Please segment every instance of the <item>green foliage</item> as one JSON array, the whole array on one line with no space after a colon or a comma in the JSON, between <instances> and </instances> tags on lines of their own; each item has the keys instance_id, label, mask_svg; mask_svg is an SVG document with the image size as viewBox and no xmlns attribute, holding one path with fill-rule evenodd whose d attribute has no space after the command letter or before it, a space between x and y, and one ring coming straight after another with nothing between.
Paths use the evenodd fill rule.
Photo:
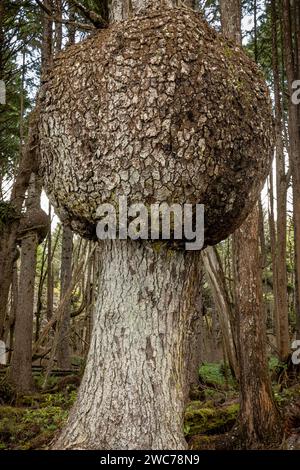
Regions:
<instances>
[{"instance_id":1,"label":"green foliage","mask_svg":"<svg viewBox=\"0 0 300 470\"><path fill-rule=\"evenodd\" d=\"M31 410L22 408L0 407L0 440L3 448L10 449L25 449L32 448L32 443L30 441L42 435L46 435L50 439L55 431L62 425L67 415L67 411L63 410L58 407L46 407L39 410Z\"/></svg>"},{"instance_id":2,"label":"green foliage","mask_svg":"<svg viewBox=\"0 0 300 470\"><path fill-rule=\"evenodd\" d=\"M47 430L53 431L57 429L62 423L67 416L67 411L63 410L59 407L51 406L46 406L39 409L34 410L30 409L26 409L22 419L22 423L31 425L33 424Z\"/></svg>"},{"instance_id":3,"label":"green foliage","mask_svg":"<svg viewBox=\"0 0 300 470\"><path fill-rule=\"evenodd\" d=\"M61 428L67 417L69 408L72 406L76 398L76 392L72 390L69 394L67 390L63 393L61 392L52 394L48 393L44 394L38 394L21 397L18 402L18 407L6 406L0 406L0 449L26 449L39 448L43 447L49 443L53 437L56 430Z\"/></svg>"},{"instance_id":4,"label":"green foliage","mask_svg":"<svg viewBox=\"0 0 300 470\"><path fill-rule=\"evenodd\" d=\"M11 405L15 402L16 396L15 390L14 389L7 381L5 377L4 378L0 380L0 405L4 404L8 404Z\"/></svg>"},{"instance_id":5,"label":"green foliage","mask_svg":"<svg viewBox=\"0 0 300 470\"><path fill-rule=\"evenodd\" d=\"M36 374L38 375L34 375L34 380L36 385L38 389L42 389L44 383L44 379L45 379L43 374ZM55 376L50 375L48 378L47 382L48 386L49 389L53 388L57 383L58 382L58 378Z\"/></svg>"},{"instance_id":6,"label":"green foliage","mask_svg":"<svg viewBox=\"0 0 300 470\"><path fill-rule=\"evenodd\" d=\"M269 359L268 363L269 367L269 371L272 373L275 372L276 368L278 367L280 363L279 359L275 356L271 356Z\"/></svg>"},{"instance_id":7,"label":"green foliage","mask_svg":"<svg viewBox=\"0 0 300 470\"><path fill-rule=\"evenodd\" d=\"M27 135L28 114L32 107L33 97L39 74L39 62L36 50L40 47L41 32L40 9L31 2L25 1L2 0L4 11L1 20L2 30L5 40L0 45L0 60L1 64L0 79L4 81L6 88L6 104L0 104L0 177L12 180L21 152L21 129L24 137Z\"/></svg>"},{"instance_id":8,"label":"green foliage","mask_svg":"<svg viewBox=\"0 0 300 470\"><path fill-rule=\"evenodd\" d=\"M203 363L199 369L199 373L200 381L205 384L210 384L218 387L226 385L226 375L228 380L227 386L228 385L232 387L235 387L236 384L229 369L227 365L216 363Z\"/></svg>"},{"instance_id":9,"label":"green foliage","mask_svg":"<svg viewBox=\"0 0 300 470\"><path fill-rule=\"evenodd\" d=\"M31 408L38 408L42 409L43 408L54 407L59 407L63 409L68 409L72 406L75 401L77 393L74 389L69 391L68 385L64 392L52 393L46 393L33 395L23 396L19 402L19 405L27 406Z\"/></svg>"},{"instance_id":10,"label":"green foliage","mask_svg":"<svg viewBox=\"0 0 300 470\"><path fill-rule=\"evenodd\" d=\"M17 215L15 209L9 202L5 201L0 201L0 231L8 224L17 217Z\"/></svg>"}]
</instances>

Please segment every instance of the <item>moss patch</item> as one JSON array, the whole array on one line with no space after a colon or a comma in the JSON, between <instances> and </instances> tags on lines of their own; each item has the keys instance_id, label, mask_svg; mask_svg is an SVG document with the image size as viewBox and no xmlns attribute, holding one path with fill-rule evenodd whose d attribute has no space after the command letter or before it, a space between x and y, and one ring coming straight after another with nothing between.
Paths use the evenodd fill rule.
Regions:
<instances>
[{"instance_id":1,"label":"moss patch","mask_svg":"<svg viewBox=\"0 0 300 470\"><path fill-rule=\"evenodd\" d=\"M238 414L239 406L237 403L232 403L214 408L213 402L208 402L204 403L200 401L194 401L189 404L185 413L185 422L184 431L187 438L200 434L213 434L225 432L231 429L235 422Z\"/></svg>"},{"instance_id":2,"label":"moss patch","mask_svg":"<svg viewBox=\"0 0 300 470\"><path fill-rule=\"evenodd\" d=\"M19 397L17 403L17 407L7 406L0 406L0 449L21 450L46 448L54 436L55 432L62 427L67 417L69 409L75 401L76 395L76 391L67 392L52 393L36 394Z\"/></svg>"}]
</instances>

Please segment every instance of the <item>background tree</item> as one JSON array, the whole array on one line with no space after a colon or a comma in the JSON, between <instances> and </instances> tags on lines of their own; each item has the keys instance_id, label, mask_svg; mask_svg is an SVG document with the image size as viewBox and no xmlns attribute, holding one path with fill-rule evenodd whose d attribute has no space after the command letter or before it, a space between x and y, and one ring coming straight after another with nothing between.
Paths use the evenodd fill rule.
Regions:
<instances>
[{"instance_id":1,"label":"background tree","mask_svg":"<svg viewBox=\"0 0 300 470\"><path fill-rule=\"evenodd\" d=\"M239 368L240 396L240 439L245 447L256 447L261 443L266 443L281 439L282 431L279 413L272 395L270 378L267 371L266 336L264 310L262 292L262 281L259 248L259 217L258 208L255 208L243 224L233 235L233 250L235 270L235 292L237 335L237 345ZM241 6L239 1L226 1L220 0L221 9L222 27L225 35L241 45Z\"/></svg>"}]
</instances>

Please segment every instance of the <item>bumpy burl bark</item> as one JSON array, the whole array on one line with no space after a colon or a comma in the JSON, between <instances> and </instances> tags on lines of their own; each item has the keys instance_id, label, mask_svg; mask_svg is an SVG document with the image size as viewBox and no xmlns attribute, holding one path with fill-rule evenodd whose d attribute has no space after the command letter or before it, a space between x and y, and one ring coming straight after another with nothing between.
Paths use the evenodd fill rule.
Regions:
<instances>
[{"instance_id":1,"label":"bumpy burl bark","mask_svg":"<svg viewBox=\"0 0 300 470\"><path fill-rule=\"evenodd\" d=\"M62 219L70 223L75 231L89 237L95 236L96 209L102 202L117 202L119 195L127 195L130 202L184 202L205 204L206 243L217 243L238 227L253 207L268 171L271 157L272 124L268 91L257 68L238 46L229 44L206 24L199 14L186 9L175 8L162 11L149 11L140 16L118 23L58 55L41 91L40 146L44 179L48 195Z\"/></svg>"}]
</instances>

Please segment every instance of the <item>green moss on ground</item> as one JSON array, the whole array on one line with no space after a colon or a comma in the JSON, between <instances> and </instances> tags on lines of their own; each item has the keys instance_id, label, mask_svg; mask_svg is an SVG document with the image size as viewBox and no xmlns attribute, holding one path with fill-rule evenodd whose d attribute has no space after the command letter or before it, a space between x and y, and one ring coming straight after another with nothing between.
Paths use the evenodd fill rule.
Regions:
<instances>
[{"instance_id":1,"label":"green moss on ground","mask_svg":"<svg viewBox=\"0 0 300 470\"><path fill-rule=\"evenodd\" d=\"M47 447L55 435L56 431L62 427L67 417L69 410L76 398L76 392L73 386L67 385L63 391L58 391L43 393L35 393L30 395L18 396L13 406L10 404L0 406L0 449L15 450L42 449Z\"/></svg>"},{"instance_id":2,"label":"green moss on ground","mask_svg":"<svg viewBox=\"0 0 300 470\"><path fill-rule=\"evenodd\" d=\"M237 402L215 407L213 402L192 401L188 406L185 413L185 425L184 430L187 438L200 434L204 435L222 433L229 431L235 423L238 414L239 406Z\"/></svg>"},{"instance_id":3,"label":"green moss on ground","mask_svg":"<svg viewBox=\"0 0 300 470\"><path fill-rule=\"evenodd\" d=\"M61 378L50 377L47 391L38 391L29 395L17 396L4 380L0 382L0 449L19 450L48 448L57 431L63 426L69 411L76 398L80 377L74 375ZM227 378L225 379L223 366L219 364L205 364L200 367L199 373L200 377L199 385L192 392L190 401L185 412L184 431L190 449L198 450L213 449L228 449L231 443L231 430L235 424L239 411L238 398L239 394L237 386L233 378L226 372ZM294 430L299 428L300 418L300 384L295 384L289 388L283 389L281 384L272 383L276 400L282 411L288 429ZM37 391L43 382L43 377L36 377ZM270 363L270 372L273 367Z\"/></svg>"},{"instance_id":4,"label":"green moss on ground","mask_svg":"<svg viewBox=\"0 0 300 470\"><path fill-rule=\"evenodd\" d=\"M23 450L36 448L37 441L41 447L51 440L56 430L63 424L68 412L58 407L49 406L38 409L19 408L6 406L8 407L0 407L0 448L5 449L10 449Z\"/></svg>"}]
</instances>

